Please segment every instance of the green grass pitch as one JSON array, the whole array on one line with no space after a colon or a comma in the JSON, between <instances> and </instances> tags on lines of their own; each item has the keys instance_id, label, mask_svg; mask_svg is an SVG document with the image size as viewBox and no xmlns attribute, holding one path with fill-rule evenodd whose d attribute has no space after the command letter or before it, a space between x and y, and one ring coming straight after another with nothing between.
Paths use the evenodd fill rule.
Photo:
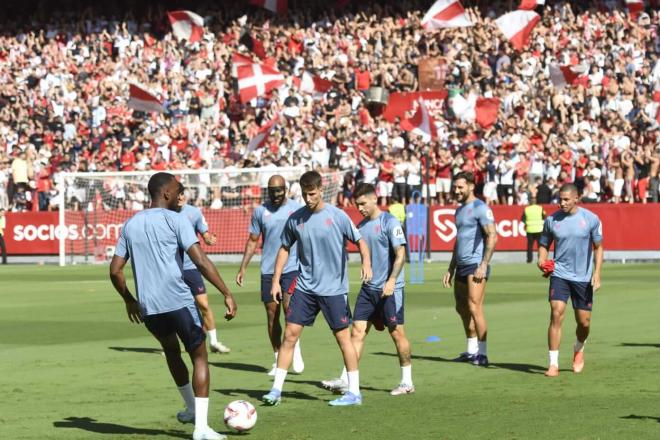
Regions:
<instances>
[{"instance_id":1,"label":"green grass pitch","mask_svg":"<svg viewBox=\"0 0 660 440\"><path fill-rule=\"evenodd\" d=\"M660 346L658 266L649 264L605 264L602 289L596 294L591 336L586 346L586 368L579 376L570 371L574 326L572 313L565 319L559 377L551 380L543 376L547 360L546 331L548 322L547 283L532 265L494 265L486 299L491 367L484 369L447 361L463 351L465 341L450 291L439 286L446 264L426 265L426 284L406 286L406 325L413 351L413 375L417 391L414 395L393 397L387 393L398 383L400 372L389 335L375 331L368 336L360 369L364 401L362 407L332 408L326 403L335 396L318 386L321 379L335 377L341 369L340 353L322 316L302 335L302 347L306 365L303 375L289 374L280 407L262 407L258 398L270 388L271 381L266 373L272 362L265 326L265 314L258 295L259 279L257 266L251 266L244 289L233 284L237 266L220 265L220 272L232 288L240 308L235 321L219 323L219 339L232 348L230 355L211 354L211 388L210 425L223 433L222 410L230 400L247 399L258 408L258 423L244 439L553 439L660 439ZM144 327L128 323L120 297L112 289L105 267L0 266L0 388L3 392L0 407L0 437L4 439L142 439L191 438L192 425L179 425L174 416L182 405L157 345ZM351 266L351 305L358 290L358 266ZM217 315L222 315L221 295L211 291L211 300ZM428 336L438 336L441 341L425 342Z\"/></svg>"}]
</instances>

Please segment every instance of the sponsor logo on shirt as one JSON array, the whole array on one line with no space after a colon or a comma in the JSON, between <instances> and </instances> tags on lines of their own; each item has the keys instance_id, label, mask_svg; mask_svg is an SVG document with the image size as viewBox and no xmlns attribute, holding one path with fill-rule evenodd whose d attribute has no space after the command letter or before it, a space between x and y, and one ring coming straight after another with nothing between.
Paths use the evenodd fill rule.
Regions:
<instances>
[{"instance_id":1,"label":"sponsor logo on shirt","mask_svg":"<svg viewBox=\"0 0 660 440\"><path fill-rule=\"evenodd\" d=\"M396 238L404 238L404 233L402 228L398 226L393 230L393 236Z\"/></svg>"}]
</instances>

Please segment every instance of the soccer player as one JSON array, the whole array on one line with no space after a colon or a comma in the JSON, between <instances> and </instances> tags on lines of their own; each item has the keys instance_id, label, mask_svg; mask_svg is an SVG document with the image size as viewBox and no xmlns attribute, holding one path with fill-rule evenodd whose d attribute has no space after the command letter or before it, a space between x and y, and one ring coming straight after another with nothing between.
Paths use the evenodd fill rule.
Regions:
<instances>
[{"instance_id":1,"label":"soccer player","mask_svg":"<svg viewBox=\"0 0 660 440\"><path fill-rule=\"evenodd\" d=\"M550 275L549 298L551 313L550 324L548 329L549 367L545 374L549 377L559 376L559 350L561 338L561 328L569 295L571 299L577 325L572 368L575 373L580 373L584 367L584 345L589 334L593 300L593 293L598 290L601 284L601 270L604 253L602 242L602 226L598 217L590 211L578 206L578 189L572 184L564 184L559 190L560 209L545 219L538 254L538 266L546 275ZM553 260L548 260L549 248L554 241L554 268L546 266Z\"/></svg>"},{"instance_id":2,"label":"soccer player","mask_svg":"<svg viewBox=\"0 0 660 440\"><path fill-rule=\"evenodd\" d=\"M276 257L281 245L281 235L288 218L301 207L299 203L286 197L286 181L281 175L273 175L268 181L267 192L269 200L258 207L253 212L249 232L241 265L236 278L236 283L242 288L246 269L257 248L260 236L263 235L263 248L261 262L261 298L266 309L268 334L274 354L275 362L268 375L274 376L277 364L278 355L282 341L282 328L280 322L280 304L276 302L271 294L271 289ZM290 289L295 286L295 281L298 275L298 261L296 247L290 249L289 258L284 267L279 283L283 293L282 305L286 314L290 298ZM294 347L293 371L300 374L304 369L304 364L301 353L299 340Z\"/></svg>"},{"instance_id":3,"label":"soccer player","mask_svg":"<svg viewBox=\"0 0 660 440\"><path fill-rule=\"evenodd\" d=\"M230 349L217 339L217 334L215 318L212 310L209 304L206 288L201 273L185 252L183 258L183 269L184 281L188 285L193 296L196 304L201 313L206 332L210 339L209 345L212 352L221 353L229 353ZM192 224L195 232L201 235L205 243L210 246L215 244L217 240L216 236L209 231L208 225L204 217L202 212L198 207L187 204L182 184L180 184L180 191L179 206L181 215L184 215Z\"/></svg>"},{"instance_id":4,"label":"soccer player","mask_svg":"<svg viewBox=\"0 0 660 440\"><path fill-rule=\"evenodd\" d=\"M359 231L369 248L373 273L372 279L363 284L355 303L351 338L359 359L363 351L364 341L373 324L379 331L387 327L397 350L401 372L401 380L399 385L389 393L394 396L413 393L415 389L412 381L410 344L404 332L404 274L403 269L406 257L404 232L400 222L392 214L380 211L374 185L363 183L357 186L354 193L357 208L365 218L358 226ZM334 391L344 391L347 387L347 373L345 367L340 378L321 382L323 386Z\"/></svg>"},{"instance_id":5,"label":"soccer player","mask_svg":"<svg viewBox=\"0 0 660 440\"><path fill-rule=\"evenodd\" d=\"M460 172L453 177L454 196L460 205L455 214L457 233L451 261L447 272L442 279L445 288L451 287L453 277L455 277L454 290L456 309L462 320L467 339L467 351L462 353L455 360L461 362L469 362L478 366L488 366L487 347L487 324L484 314L483 306L486 284L490 271L489 263L492 257L497 240L496 230L492 210L474 194L474 175L469 172Z\"/></svg>"},{"instance_id":6,"label":"soccer player","mask_svg":"<svg viewBox=\"0 0 660 440\"><path fill-rule=\"evenodd\" d=\"M301 176L300 181L305 205L289 217L283 230L272 282L271 293L276 302L282 301L281 277L292 247L296 245L299 262L299 273L286 315L286 323L283 342L280 348L272 390L261 398L266 405L278 405L281 400L281 393L288 369L292 361L294 347L305 326L312 326L320 310L334 334L343 356L348 378L348 391L341 398L328 402L334 406L360 405L362 401L359 386L358 357L352 342L349 329L351 314L348 303L348 258L345 246L347 239L358 245L362 261L361 277L363 282L371 280L371 267L368 247L346 213L336 207L324 204L321 174L315 171L308 171Z\"/></svg>"},{"instance_id":7,"label":"soccer player","mask_svg":"<svg viewBox=\"0 0 660 440\"><path fill-rule=\"evenodd\" d=\"M207 418L208 412L209 372L205 336L193 298L183 278L183 253L187 253L205 278L223 294L227 310L225 317L230 320L235 316L237 307L231 294L213 264L199 246L197 237L189 221L178 213L180 186L174 176L168 173L158 172L149 179L148 188L152 201L151 208L137 213L125 223L117 243L116 250L110 265L110 277L114 287L124 299L129 320L135 323L143 323L160 343L164 351L170 372L187 407L176 415L181 423L195 422L193 440L216 440L227 438L209 428ZM137 295L137 300L128 289L123 271L125 265L130 259ZM179 338L189 354L193 365L192 386L187 368L181 356Z\"/></svg>"}]
</instances>

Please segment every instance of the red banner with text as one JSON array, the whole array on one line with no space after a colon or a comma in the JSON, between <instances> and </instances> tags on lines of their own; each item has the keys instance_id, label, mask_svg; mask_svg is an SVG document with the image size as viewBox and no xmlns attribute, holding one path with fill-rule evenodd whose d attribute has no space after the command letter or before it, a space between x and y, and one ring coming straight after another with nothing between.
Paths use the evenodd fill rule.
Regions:
<instances>
[{"instance_id":1,"label":"red banner with text","mask_svg":"<svg viewBox=\"0 0 660 440\"><path fill-rule=\"evenodd\" d=\"M60 236L65 235L66 254L92 254L101 248L115 245L123 223L134 212L124 211L108 212L66 212L67 226L60 229L57 212L6 213L7 223L4 236L9 255L41 255L58 253ZM660 204L636 205L591 204L584 206L598 215L603 223L604 246L606 250L660 250L660 234L653 233L653 228L660 223ZM212 247L204 246L206 251L212 253L242 253L247 239L251 211L240 209L225 209L221 210L205 210L205 215L210 228L218 237L218 243ZM498 236L497 250L525 250L526 238L522 219L523 206L493 206ZM456 230L454 220L454 207L433 206L430 211L429 225L431 251L452 251ZM346 211L356 224L362 217L356 209L350 208ZM557 206L545 206L546 211L549 215L556 210Z\"/></svg>"}]
</instances>

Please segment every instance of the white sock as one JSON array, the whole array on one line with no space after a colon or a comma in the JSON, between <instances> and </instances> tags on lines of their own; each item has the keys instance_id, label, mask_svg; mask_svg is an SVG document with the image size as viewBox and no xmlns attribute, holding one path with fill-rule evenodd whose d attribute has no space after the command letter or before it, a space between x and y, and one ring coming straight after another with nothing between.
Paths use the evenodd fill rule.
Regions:
<instances>
[{"instance_id":1,"label":"white sock","mask_svg":"<svg viewBox=\"0 0 660 440\"><path fill-rule=\"evenodd\" d=\"M208 414L209 398L195 397L195 430L204 430L208 429L207 416Z\"/></svg>"},{"instance_id":2,"label":"white sock","mask_svg":"<svg viewBox=\"0 0 660 440\"><path fill-rule=\"evenodd\" d=\"M547 353L549 353L549 365L558 367L559 351L557 350L551 350Z\"/></svg>"},{"instance_id":3,"label":"white sock","mask_svg":"<svg viewBox=\"0 0 660 440\"><path fill-rule=\"evenodd\" d=\"M346 368L347 367L343 367L342 373L340 375L340 379L345 382L343 383L348 383L349 380L348 375Z\"/></svg>"},{"instance_id":4,"label":"white sock","mask_svg":"<svg viewBox=\"0 0 660 440\"><path fill-rule=\"evenodd\" d=\"M273 385L273 389L275 389L281 392L283 387L284 382L286 378L288 371L284 369L276 368Z\"/></svg>"},{"instance_id":5,"label":"white sock","mask_svg":"<svg viewBox=\"0 0 660 440\"><path fill-rule=\"evenodd\" d=\"M360 395L359 376L359 372L360 371L356 370L355 371L347 372L348 380L348 391L355 395Z\"/></svg>"},{"instance_id":6,"label":"white sock","mask_svg":"<svg viewBox=\"0 0 660 440\"><path fill-rule=\"evenodd\" d=\"M472 338L467 338L467 353L472 354L477 354L478 350L478 338L476 337L470 337Z\"/></svg>"},{"instance_id":7,"label":"white sock","mask_svg":"<svg viewBox=\"0 0 660 440\"><path fill-rule=\"evenodd\" d=\"M487 341L478 341L478 354L485 356L487 356Z\"/></svg>"},{"instance_id":8,"label":"white sock","mask_svg":"<svg viewBox=\"0 0 660 440\"><path fill-rule=\"evenodd\" d=\"M580 342L580 341L576 339L576 341L574 345L574 352L582 352L584 349L584 344L586 343L586 339L584 342Z\"/></svg>"},{"instance_id":9,"label":"white sock","mask_svg":"<svg viewBox=\"0 0 660 440\"><path fill-rule=\"evenodd\" d=\"M300 344L300 340L298 340L295 345L294 348L294 356L299 356L301 355Z\"/></svg>"},{"instance_id":10,"label":"white sock","mask_svg":"<svg viewBox=\"0 0 660 440\"><path fill-rule=\"evenodd\" d=\"M217 344L218 340L217 339L217 333L216 329L212 329L207 331L207 335L209 336L210 340L210 344Z\"/></svg>"},{"instance_id":11,"label":"white sock","mask_svg":"<svg viewBox=\"0 0 660 440\"><path fill-rule=\"evenodd\" d=\"M413 385L412 376L412 365L409 365L405 366L401 366L401 383L407 385L411 386Z\"/></svg>"},{"instance_id":12,"label":"white sock","mask_svg":"<svg viewBox=\"0 0 660 440\"><path fill-rule=\"evenodd\" d=\"M274 352L275 364L276 367L277 365L278 359L278 355L279 353L278 352Z\"/></svg>"},{"instance_id":13,"label":"white sock","mask_svg":"<svg viewBox=\"0 0 660 440\"><path fill-rule=\"evenodd\" d=\"M190 382L182 387L177 387L184 401L187 410L191 411L195 411L195 398L192 386Z\"/></svg>"}]
</instances>

